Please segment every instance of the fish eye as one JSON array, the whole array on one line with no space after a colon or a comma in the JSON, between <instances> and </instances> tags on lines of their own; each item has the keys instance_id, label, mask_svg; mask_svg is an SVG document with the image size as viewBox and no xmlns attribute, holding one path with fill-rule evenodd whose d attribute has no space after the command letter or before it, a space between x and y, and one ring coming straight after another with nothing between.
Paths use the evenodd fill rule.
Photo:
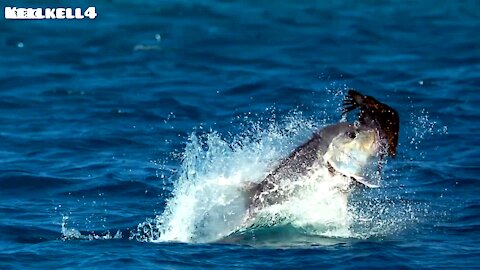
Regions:
<instances>
[{"instance_id":1,"label":"fish eye","mask_svg":"<svg viewBox=\"0 0 480 270\"><path fill-rule=\"evenodd\" d=\"M356 132L354 131L350 131L346 132L346 134L349 138L354 139L356 138Z\"/></svg>"}]
</instances>

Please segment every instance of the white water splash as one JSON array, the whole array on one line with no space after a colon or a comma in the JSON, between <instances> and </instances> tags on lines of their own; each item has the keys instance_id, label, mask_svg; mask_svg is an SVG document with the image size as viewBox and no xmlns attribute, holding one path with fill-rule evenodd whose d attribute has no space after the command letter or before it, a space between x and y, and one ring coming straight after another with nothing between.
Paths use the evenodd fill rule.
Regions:
<instances>
[{"instance_id":1,"label":"white water splash","mask_svg":"<svg viewBox=\"0 0 480 270\"><path fill-rule=\"evenodd\" d=\"M298 121L290 117L281 130L277 125L271 124L266 130L254 125L250 130L228 142L215 132L199 135L192 134L186 147L182 164L182 169L172 197L168 202L164 213L139 225L139 232L151 240L163 241L204 242L213 241L225 236L237 229L243 223L248 204L245 193L250 183L261 181L277 163L282 158L302 140L307 138L313 128L312 121Z\"/></svg>"},{"instance_id":2,"label":"white water splash","mask_svg":"<svg viewBox=\"0 0 480 270\"><path fill-rule=\"evenodd\" d=\"M264 219L261 223L265 223L265 219L269 219L267 224L271 226L279 225L283 224L292 226L300 231L306 231L311 235L331 237L347 237L351 236L350 226L352 219L348 207L348 184L343 176L331 176L327 169L323 167L313 169L311 173L294 182L288 183L296 188L296 193L288 200L280 204L271 206L266 208L259 213L260 217ZM255 219L253 222L258 223Z\"/></svg>"},{"instance_id":3,"label":"white water splash","mask_svg":"<svg viewBox=\"0 0 480 270\"><path fill-rule=\"evenodd\" d=\"M228 142L215 132L208 133L200 136L192 134L185 150L181 172L172 197L168 202L163 214L138 225L138 232L135 236L141 240L154 241L205 242L218 240L237 230L250 226L254 222L263 226L282 224L282 220L299 229L307 227L313 228L313 232L321 235L348 236L349 220L346 195L335 187L336 181L330 177L328 171L324 168L316 170L302 181L297 181L291 184L296 185L297 195L286 202L263 209L255 220L248 223L244 223L248 202L246 190L251 182L259 182L301 141L307 139L314 129L313 122L291 116L281 124L271 123L268 128L262 129L255 125L250 130ZM329 181L318 181L327 177Z\"/></svg>"},{"instance_id":4,"label":"white water splash","mask_svg":"<svg viewBox=\"0 0 480 270\"><path fill-rule=\"evenodd\" d=\"M74 228L68 228L68 223L69 217L67 216L63 216L62 218L61 229L61 239L65 241L66 240L103 240L116 239L120 239L124 236L122 236L122 232L118 230L113 237L109 231L103 234L97 234L93 232L91 233L83 234L78 230Z\"/></svg>"},{"instance_id":5,"label":"white water splash","mask_svg":"<svg viewBox=\"0 0 480 270\"><path fill-rule=\"evenodd\" d=\"M316 128L313 123L297 115L288 117L281 123L271 122L268 128L262 129L255 125L246 132L228 141L215 132L206 133L201 135L192 134L189 138L183 157L180 173L172 196L168 201L163 213L138 225L136 233L130 237L142 241L163 242L167 241L190 242L210 242L219 240L235 232L240 232L254 228L288 226L303 234L325 237L356 238L364 238L377 234L385 234L389 226L398 227L395 223L402 222L402 217L396 217L389 223L384 222L378 212L386 211L395 212L391 205L375 205L376 213L362 210L365 206L360 203L350 204L344 178L340 176L332 177L326 168L321 167L313 170L301 180L290 183L295 192L287 201L261 209L255 218L245 221L249 201L246 195L246 190L251 182L258 183L276 167L281 159L286 157L300 142L306 140ZM370 227L360 228L354 224L368 224Z\"/></svg>"}]
</instances>

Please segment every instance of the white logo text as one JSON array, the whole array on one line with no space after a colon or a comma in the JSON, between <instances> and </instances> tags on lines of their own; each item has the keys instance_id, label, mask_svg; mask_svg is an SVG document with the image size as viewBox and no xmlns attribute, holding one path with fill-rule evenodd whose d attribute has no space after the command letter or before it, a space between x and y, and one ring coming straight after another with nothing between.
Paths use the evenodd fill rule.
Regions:
<instances>
[{"instance_id":1,"label":"white logo text","mask_svg":"<svg viewBox=\"0 0 480 270\"><path fill-rule=\"evenodd\" d=\"M36 20L47 19L82 19L86 18L91 19L95 19L97 15L95 7L89 7L84 11L80 8L64 8L60 7L54 8L34 8L12 7L5 7L5 19L32 19Z\"/></svg>"}]
</instances>

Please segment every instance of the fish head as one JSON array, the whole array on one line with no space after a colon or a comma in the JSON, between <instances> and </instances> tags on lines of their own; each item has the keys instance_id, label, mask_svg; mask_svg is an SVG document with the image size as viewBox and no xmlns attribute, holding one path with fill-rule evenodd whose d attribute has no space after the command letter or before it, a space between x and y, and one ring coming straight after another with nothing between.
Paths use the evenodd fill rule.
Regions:
<instances>
[{"instance_id":1,"label":"fish head","mask_svg":"<svg viewBox=\"0 0 480 270\"><path fill-rule=\"evenodd\" d=\"M378 129L371 127L362 126L357 123L346 126L335 135L329 145L323 159L331 172L340 174L358 182L368 187L377 187L378 179L374 181L372 176L379 175L374 173L381 169L381 163L386 152L385 144L380 135Z\"/></svg>"}]
</instances>

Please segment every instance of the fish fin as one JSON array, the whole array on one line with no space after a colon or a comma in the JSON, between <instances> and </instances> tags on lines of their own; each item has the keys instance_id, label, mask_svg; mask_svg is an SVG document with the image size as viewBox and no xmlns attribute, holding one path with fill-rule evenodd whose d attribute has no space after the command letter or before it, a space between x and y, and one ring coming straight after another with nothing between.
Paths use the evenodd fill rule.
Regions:
<instances>
[{"instance_id":1,"label":"fish fin","mask_svg":"<svg viewBox=\"0 0 480 270\"><path fill-rule=\"evenodd\" d=\"M373 122L378 125L387 142L388 148L388 152L391 157L395 157L398 140L400 120L398 114L394 109L370 96L363 95L357 91L350 89L344 99L342 114L343 115L355 109L360 108L358 119L361 124L370 124Z\"/></svg>"}]
</instances>

